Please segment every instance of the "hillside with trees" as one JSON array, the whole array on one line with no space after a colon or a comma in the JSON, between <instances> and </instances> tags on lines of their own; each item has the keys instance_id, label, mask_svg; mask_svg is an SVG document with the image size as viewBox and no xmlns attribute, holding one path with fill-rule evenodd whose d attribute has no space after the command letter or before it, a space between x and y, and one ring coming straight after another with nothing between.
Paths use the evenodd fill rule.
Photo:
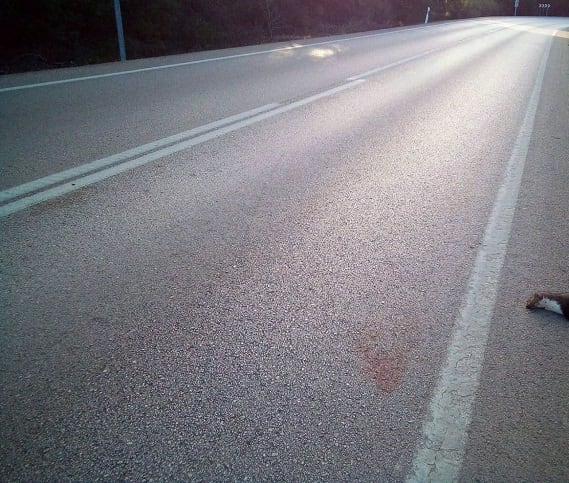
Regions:
<instances>
[{"instance_id":1,"label":"hillside with trees","mask_svg":"<svg viewBox=\"0 0 569 483\"><path fill-rule=\"evenodd\" d=\"M427 6L431 6L431 21L513 14L513 0L248 0L154 0L150 2L135 0L120 0L127 55L131 59L299 38L364 31L419 23L423 21ZM112 61L119 59L113 0L1 0L0 30L2 37L2 49L0 55L0 72L4 73ZM555 0L548 15L569 16L569 0ZM539 15L537 1L521 0L518 15Z\"/></svg>"}]
</instances>

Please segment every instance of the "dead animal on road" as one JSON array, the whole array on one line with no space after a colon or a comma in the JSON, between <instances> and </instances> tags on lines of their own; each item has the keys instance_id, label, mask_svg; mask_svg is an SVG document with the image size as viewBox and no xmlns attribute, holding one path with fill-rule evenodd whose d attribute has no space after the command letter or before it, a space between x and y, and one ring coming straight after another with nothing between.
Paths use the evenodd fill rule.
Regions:
<instances>
[{"instance_id":1,"label":"dead animal on road","mask_svg":"<svg viewBox=\"0 0 569 483\"><path fill-rule=\"evenodd\" d=\"M569 293L537 292L529 298L526 303L526 308L531 309L542 308L562 315L569 321Z\"/></svg>"}]
</instances>

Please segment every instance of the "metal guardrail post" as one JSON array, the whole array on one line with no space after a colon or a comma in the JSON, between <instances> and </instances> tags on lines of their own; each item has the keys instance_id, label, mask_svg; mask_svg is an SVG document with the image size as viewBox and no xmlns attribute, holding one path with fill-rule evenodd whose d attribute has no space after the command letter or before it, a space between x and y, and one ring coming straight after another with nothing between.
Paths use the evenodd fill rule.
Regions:
<instances>
[{"instance_id":1,"label":"metal guardrail post","mask_svg":"<svg viewBox=\"0 0 569 483\"><path fill-rule=\"evenodd\" d=\"M120 0L114 0L114 6L116 23L118 39L120 59L122 62L126 61L126 51L124 37L122 19L120 4Z\"/></svg>"}]
</instances>

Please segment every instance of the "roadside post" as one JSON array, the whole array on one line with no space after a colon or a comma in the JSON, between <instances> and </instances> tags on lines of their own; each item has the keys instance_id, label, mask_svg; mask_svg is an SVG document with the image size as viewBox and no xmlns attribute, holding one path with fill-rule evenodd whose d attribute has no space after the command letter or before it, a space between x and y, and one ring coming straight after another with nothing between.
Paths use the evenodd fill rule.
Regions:
<instances>
[{"instance_id":1,"label":"roadside post","mask_svg":"<svg viewBox=\"0 0 569 483\"><path fill-rule=\"evenodd\" d=\"M427 8L425 20L424 24L427 25L429 20L429 16L431 7L429 5Z\"/></svg>"},{"instance_id":2,"label":"roadside post","mask_svg":"<svg viewBox=\"0 0 569 483\"><path fill-rule=\"evenodd\" d=\"M126 61L126 53L124 37L122 19L120 4L120 0L114 0L114 5L116 25L117 31L119 48L120 60L122 62Z\"/></svg>"}]
</instances>

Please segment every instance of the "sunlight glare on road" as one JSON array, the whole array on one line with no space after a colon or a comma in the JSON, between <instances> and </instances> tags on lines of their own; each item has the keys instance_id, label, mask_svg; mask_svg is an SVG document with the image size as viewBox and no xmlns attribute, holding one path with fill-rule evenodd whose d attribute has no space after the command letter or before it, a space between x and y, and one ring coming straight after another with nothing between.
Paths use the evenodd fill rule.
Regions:
<instances>
[{"instance_id":1,"label":"sunlight glare on road","mask_svg":"<svg viewBox=\"0 0 569 483\"><path fill-rule=\"evenodd\" d=\"M526 25L516 24L509 22L500 21L496 20L485 20L486 23L489 23L503 26L510 29L546 35L547 36L554 36L564 38L569 38L569 32L564 30L556 30L556 26L552 25L552 28L535 27ZM569 27L569 19L567 22L567 27Z\"/></svg>"},{"instance_id":2,"label":"sunlight glare on road","mask_svg":"<svg viewBox=\"0 0 569 483\"><path fill-rule=\"evenodd\" d=\"M313 48L315 49L311 49L309 55L313 57L320 58L325 58L330 57L336 54L336 51L330 48Z\"/></svg>"}]
</instances>

